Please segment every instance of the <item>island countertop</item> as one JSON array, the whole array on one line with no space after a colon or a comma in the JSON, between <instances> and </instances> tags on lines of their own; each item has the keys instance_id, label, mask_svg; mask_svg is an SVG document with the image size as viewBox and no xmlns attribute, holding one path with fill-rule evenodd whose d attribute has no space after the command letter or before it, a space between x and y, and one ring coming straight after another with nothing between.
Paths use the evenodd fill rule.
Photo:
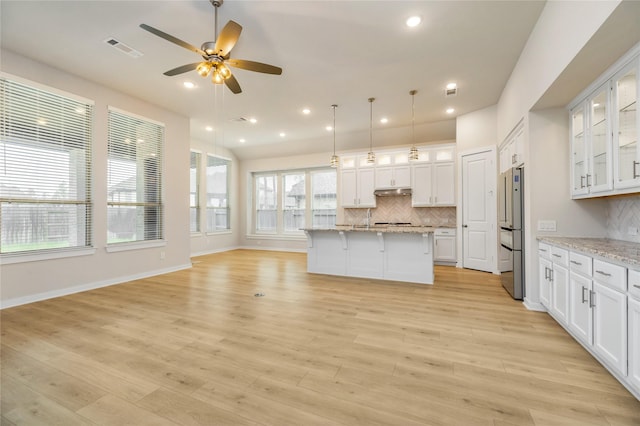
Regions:
<instances>
[{"instance_id":1,"label":"island countertop","mask_svg":"<svg viewBox=\"0 0 640 426\"><path fill-rule=\"evenodd\" d=\"M306 232L323 231L329 231L366 232L398 233L413 233L417 234L434 233L436 228L431 226L401 225L373 225L369 226L363 225L336 225L333 227L302 228L302 230Z\"/></svg>"}]
</instances>

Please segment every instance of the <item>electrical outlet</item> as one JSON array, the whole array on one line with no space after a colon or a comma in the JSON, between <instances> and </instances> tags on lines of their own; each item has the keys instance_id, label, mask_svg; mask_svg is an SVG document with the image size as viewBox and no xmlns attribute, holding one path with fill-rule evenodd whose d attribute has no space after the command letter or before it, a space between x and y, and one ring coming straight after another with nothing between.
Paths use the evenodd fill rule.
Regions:
<instances>
[{"instance_id":1,"label":"electrical outlet","mask_svg":"<svg viewBox=\"0 0 640 426\"><path fill-rule=\"evenodd\" d=\"M556 232L556 221L554 220L538 220L537 231Z\"/></svg>"},{"instance_id":2,"label":"electrical outlet","mask_svg":"<svg viewBox=\"0 0 640 426\"><path fill-rule=\"evenodd\" d=\"M165 259L165 251L161 251L160 254L160 259L163 260Z\"/></svg>"},{"instance_id":3,"label":"electrical outlet","mask_svg":"<svg viewBox=\"0 0 640 426\"><path fill-rule=\"evenodd\" d=\"M638 227L635 227L631 226L629 227L628 228L628 235L631 236L637 236L639 232L639 231Z\"/></svg>"}]
</instances>

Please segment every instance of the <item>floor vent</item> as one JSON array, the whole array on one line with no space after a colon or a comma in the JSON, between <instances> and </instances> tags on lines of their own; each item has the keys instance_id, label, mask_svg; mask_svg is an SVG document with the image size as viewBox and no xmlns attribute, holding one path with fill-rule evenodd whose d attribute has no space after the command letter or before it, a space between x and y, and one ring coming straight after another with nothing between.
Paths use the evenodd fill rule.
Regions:
<instances>
[{"instance_id":1,"label":"floor vent","mask_svg":"<svg viewBox=\"0 0 640 426\"><path fill-rule=\"evenodd\" d=\"M114 38L110 37L103 41L123 53L134 58L138 58L143 56L143 53L134 49L127 45L121 42Z\"/></svg>"}]
</instances>

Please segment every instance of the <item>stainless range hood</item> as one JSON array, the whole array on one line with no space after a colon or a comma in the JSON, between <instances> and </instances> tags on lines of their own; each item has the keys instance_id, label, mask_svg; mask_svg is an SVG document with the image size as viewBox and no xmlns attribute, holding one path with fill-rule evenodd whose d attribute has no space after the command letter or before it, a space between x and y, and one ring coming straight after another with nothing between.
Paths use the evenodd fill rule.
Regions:
<instances>
[{"instance_id":1,"label":"stainless range hood","mask_svg":"<svg viewBox=\"0 0 640 426\"><path fill-rule=\"evenodd\" d=\"M374 191L374 195L377 196L410 196L412 193L411 188L399 188L395 189L379 189Z\"/></svg>"}]
</instances>

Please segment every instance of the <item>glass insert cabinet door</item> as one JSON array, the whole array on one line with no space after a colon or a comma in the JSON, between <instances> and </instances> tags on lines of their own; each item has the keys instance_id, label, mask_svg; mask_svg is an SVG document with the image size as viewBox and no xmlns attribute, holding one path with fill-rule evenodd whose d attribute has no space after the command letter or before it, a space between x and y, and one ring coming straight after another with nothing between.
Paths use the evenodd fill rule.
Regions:
<instances>
[{"instance_id":1,"label":"glass insert cabinet door","mask_svg":"<svg viewBox=\"0 0 640 426\"><path fill-rule=\"evenodd\" d=\"M586 157L586 144L585 129L586 125L585 114L585 109L584 102L572 110L571 114L572 138L572 192L574 195L579 194L584 194L588 193L588 189L586 185L586 176L588 171Z\"/></svg>"},{"instance_id":2,"label":"glass insert cabinet door","mask_svg":"<svg viewBox=\"0 0 640 426\"><path fill-rule=\"evenodd\" d=\"M611 140L611 130L609 114L609 107L610 103L609 98L611 90L609 84L605 84L593 95L588 98L589 110L589 124L590 162L587 166L587 170L585 183L591 193L612 189Z\"/></svg>"},{"instance_id":3,"label":"glass insert cabinet door","mask_svg":"<svg viewBox=\"0 0 640 426\"><path fill-rule=\"evenodd\" d=\"M614 78L614 118L615 122L614 135L614 164L615 188L623 188L640 185L640 158L637 141L639 130L639 117L637 105L639 94L638 76L639 60L637 58Z\"/></svg>"}]
</instances>

